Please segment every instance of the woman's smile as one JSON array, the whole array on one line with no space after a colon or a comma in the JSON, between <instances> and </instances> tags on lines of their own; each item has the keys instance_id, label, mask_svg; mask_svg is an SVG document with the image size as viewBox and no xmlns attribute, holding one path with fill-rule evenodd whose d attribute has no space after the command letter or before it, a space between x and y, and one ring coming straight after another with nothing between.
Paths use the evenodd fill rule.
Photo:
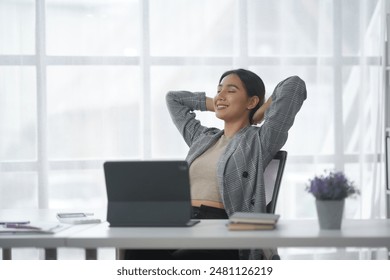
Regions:
<instances>
[{"instance_id":1,"label":"woman's smile","mask_svg":"<svg viewBox=\"0 0 390 280\"><path fill-rule=\"evenodd\" d=\"M227 108L228 106L229 105L217 104L216 107L217 110L223 110Z\"/></svg>"}]
</instances>

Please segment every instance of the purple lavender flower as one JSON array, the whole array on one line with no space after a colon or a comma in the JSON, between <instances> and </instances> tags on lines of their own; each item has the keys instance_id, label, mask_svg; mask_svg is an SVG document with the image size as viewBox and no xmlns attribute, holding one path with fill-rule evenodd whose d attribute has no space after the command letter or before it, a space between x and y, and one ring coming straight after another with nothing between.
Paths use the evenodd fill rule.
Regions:
<instances>
[{"instance_id":1,"label":"purple lavender flower","mask_svg":"<svg viewBox=\"0 0 390 280\"><path fill-rule=\"evenodd\" d=\"M359 195L359 190L355 188L354 183L347 179L343 172L334 172L325 170L325 175L316 176L310 180L306 190L314 195L316 199L323 200L341 200L353 195Z\"/></svg>"}]
</instances>

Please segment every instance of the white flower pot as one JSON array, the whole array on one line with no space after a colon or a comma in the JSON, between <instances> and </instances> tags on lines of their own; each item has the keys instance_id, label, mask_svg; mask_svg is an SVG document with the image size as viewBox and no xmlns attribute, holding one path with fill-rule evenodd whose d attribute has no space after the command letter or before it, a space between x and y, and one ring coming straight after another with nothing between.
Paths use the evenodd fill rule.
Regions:
<instances>
[{"instance_id":1,"label":"white flower pot","mask_svg":"<svg viewBox=\"0 0 390 280\"><path fill-rule=\"evenodd\" d=\"M316 200L316 206L318 217L320 229L340 229L343 215L345 199L341 200Z\"/></svg>"}]
</instances>

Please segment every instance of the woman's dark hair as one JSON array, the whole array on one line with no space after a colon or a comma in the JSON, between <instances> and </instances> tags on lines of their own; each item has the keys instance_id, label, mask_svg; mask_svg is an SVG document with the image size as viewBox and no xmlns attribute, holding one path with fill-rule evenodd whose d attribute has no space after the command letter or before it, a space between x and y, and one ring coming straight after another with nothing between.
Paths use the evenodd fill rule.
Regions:
<instances>
[{"instance_id":1,"label":"woman's dark hair","mask_svg":"<svg viewBox=\"0 0 390 280\"><path fill-rule=\"evenodd\" d=\"M242 82L246 90L247 94L249 97L258 96L259 98L259 102L256 107L252 109L249 115L249 120L251 124L253 116L258 109L262 106L264 102L265 92L265 87L263 82L261 78L256 74L248 70L242 69L236 69L234 70L230 70L223 73L219 81L220 84L223 79L223 78L231 74L234 74L238 76Z\"/></svg>"}]
</instances>

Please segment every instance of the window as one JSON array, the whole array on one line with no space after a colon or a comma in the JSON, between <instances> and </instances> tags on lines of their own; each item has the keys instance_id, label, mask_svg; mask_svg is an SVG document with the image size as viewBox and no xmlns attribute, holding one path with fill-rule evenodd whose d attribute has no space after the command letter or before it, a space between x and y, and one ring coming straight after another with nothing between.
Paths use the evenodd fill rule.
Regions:
<instances>
[{"instance_id":1,"label":"window","mask_svg":"<svg viewBox=\"0 0 390 280\"><path fill-rule=\"evenodd\" d=\"M279 207L284 216L292 218L315 217L310 196L304 192L305 184L314 174L330 168L345 169L352 178L370 194L372 185L363 185L363 181L372 183L372 164L378 163L381 116L382 26L381 1L284 0L270 1L240 0L196 1L185 0L149 1L125 0L104 1L98 0L2 0L0 4L0 131L0 207L49 207L53 208L102 207L106 203L102 163L109 159L184 158L188 149L171 121L165 105L165 93L169 90L185 89L195 91L205 91L210 96L214 95L219 77L226 70L239 67L251 69L264 79L268 97L279 81L290 75L299 75L305 80L308 90L308 99L297 117L285 148L289 153ZM367 204L357 200L348 213L349 217L373 215ZM199 118L207 125L221 127L222 123L210 113L198 113Z\"/></svg>"}]
</instances>

